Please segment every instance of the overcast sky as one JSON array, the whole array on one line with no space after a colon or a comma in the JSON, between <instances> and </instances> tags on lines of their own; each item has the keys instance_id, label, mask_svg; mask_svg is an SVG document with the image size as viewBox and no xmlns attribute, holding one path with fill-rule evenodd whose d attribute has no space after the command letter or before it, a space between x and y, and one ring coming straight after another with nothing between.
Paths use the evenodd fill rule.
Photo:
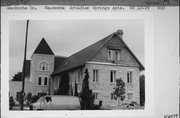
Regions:
<instances>
[{"instance_id":1,"label":"overcast sky","mask_svg":"<svg viewBox=\"0 0 180 118\"><path fill-rule=\"evenodd\" d=\"M123 38L125 42L134 53L144 66L144 21L140 19L132 20L58 20L50 21L30 20L29 24L28 39L27 55L27 59L30 59L32 54L39 43L43 37L45 38L55 55L64 56L69 56L94 43L100 40L110 34L118 30L118 29L122 29L124 33ZM10 37L9 41L10 43L10 79L18 72L22 71L23 58L24 50L25 35L26 25L26 21L20 20L22 21L10 21L10 31L9 33Z\"/></svg>"}]
</instances>

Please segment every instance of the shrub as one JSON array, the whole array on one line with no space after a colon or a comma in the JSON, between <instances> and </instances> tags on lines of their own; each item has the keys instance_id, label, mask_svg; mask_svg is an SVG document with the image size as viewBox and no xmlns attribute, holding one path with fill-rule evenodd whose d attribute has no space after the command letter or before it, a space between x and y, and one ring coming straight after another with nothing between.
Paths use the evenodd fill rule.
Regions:
<instances>
[{"instance_id":1,"label":"shrub","mask_svg":"<svg viewBox=\"0 0 180 118\"><path fill-rule=\"evenodd\" d=\"M14 96L10 96L9 101L9 108L10 110L14 108L13 107L15 104L13 97Z\"/></svg>"},{"instance_id":2,"label":"shrub","mask_svg":"<svg viewBox=\"0 0 180 118\"><path fill-rule=\"evenodd\" d=\"M31 103L32 93L28 93L25 98L27 105L30 105Z\"/></svg>"}]
</instances>

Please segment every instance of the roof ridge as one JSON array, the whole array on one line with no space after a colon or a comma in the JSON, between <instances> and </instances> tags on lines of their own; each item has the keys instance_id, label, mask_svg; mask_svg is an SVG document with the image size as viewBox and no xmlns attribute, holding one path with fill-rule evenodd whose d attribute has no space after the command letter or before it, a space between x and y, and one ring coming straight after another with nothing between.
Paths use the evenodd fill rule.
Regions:
<instances>
[{"instance_id":1,"label":"roof ridge","mask_svg":"<svg viewBox=\"0 0 180 118\"><path fill-rule=\"evenodd\" d=\"M91 59L103 46L112 38L112 35L113 37L115 33L113 33L107 36L107 37L110 36L98 49L90 56L91 57L87 59L87 61ZM105 37L105 38L106 38L106 37Z\"/></svg>"}]
</instances>

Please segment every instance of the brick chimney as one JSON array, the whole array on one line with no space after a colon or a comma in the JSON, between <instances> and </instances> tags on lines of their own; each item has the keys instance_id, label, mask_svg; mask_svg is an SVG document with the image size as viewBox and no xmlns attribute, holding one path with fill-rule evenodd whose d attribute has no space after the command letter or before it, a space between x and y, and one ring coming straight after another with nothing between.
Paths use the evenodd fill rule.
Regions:
<instances>
[{"instance_id":1,"label":"brick chimney","mask_svg":"<svg viewBox=\"0 0 180 118\"><path fill-rule=\"evenodd\" d=\"M122 40L123 37L123 30L117 30L116 33Z\"/></svg>"}]
</instances>

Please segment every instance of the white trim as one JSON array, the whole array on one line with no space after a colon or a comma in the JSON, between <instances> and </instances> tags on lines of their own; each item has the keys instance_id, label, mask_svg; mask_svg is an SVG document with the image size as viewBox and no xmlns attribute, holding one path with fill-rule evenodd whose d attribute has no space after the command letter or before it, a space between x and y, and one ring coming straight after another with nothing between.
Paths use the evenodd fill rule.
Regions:
<instances>
[{"instance_id":1,"label":"white trim","mask_svg":"<svg viewBox=\"0 0 180 118\"><path fill-rule=\"evenodd\" d=\"M91 64L104 65L108 65L115 66L119 66L132 67L140 67L138 66L133 65L119 64L112 63L104 62L99 62L89 61L85 63L87 64Z\"/></svg>"}]
</instances>

